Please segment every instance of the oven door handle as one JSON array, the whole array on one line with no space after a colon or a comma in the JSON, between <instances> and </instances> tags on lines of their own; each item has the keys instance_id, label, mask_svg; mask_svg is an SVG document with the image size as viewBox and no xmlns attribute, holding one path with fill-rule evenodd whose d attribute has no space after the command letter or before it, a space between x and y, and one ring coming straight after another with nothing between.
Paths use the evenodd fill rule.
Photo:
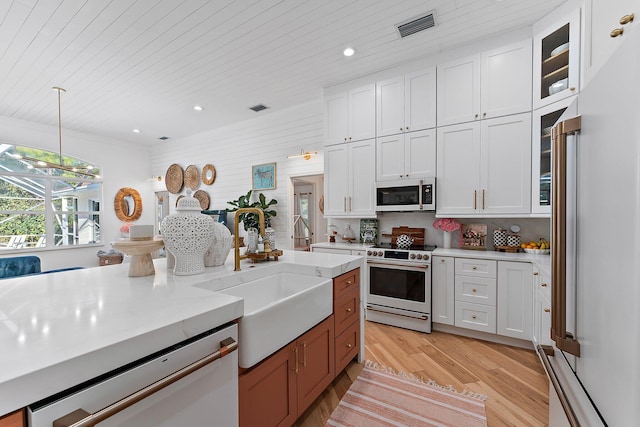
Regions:
<instances>
[{"instance_id":1,"label":"oven door handle","mask_svg":"<svg viewBox=\"0 0 640 427\"><path fill-rule=\"evenodd\" d=\"M429 269L429 264L421 265L409 265L393 263L390 262L388 263L372 261L367 261L367 265L371 266L384 267L397 267L397 269L410 270L414 269L416 271Z\"/></svg>"},{"instance_id":2,"label":"oven door handle","mask_svg":"<svg viewBox=\"0 0 640 427\"><path fill-rule=\"evenodd\" d=\"M209 355L134 393L93 414L88 412L83 409L78 409L58 419L53 422L53 427L92 427L155 393L213 362L224 357L238 348L238 343L230 337L220 342L220 349Z\"/></svg>"}]
</instances>

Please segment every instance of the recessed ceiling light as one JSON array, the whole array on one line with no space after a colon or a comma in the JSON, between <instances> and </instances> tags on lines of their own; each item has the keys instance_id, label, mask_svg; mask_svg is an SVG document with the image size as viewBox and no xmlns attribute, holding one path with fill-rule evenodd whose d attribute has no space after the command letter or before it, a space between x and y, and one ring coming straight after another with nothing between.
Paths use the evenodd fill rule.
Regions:
<instances>
[{"instance_id":1,"label":"recessed ceiling light","mask_svg":"<svg viewBox=\"0 0 640 427\"><path fill-rule=\"evenodd\" d=\"M194 107L193 105L193 109L196 111L202 111L203 109L203 107L199 105L195 105Z\"/></svg>"},{"instance_id":2,"label":"recessed ceiling light","mask_svg":"<svg viewBox=\"0 0 640 427\"><path fill-rule=\"evenodd\" d=\"M139 129L133 129L132 131L135 133L141 133L141 130Z\"/></svg>"},{"instance_id":3,"label":"recessed ceiling light","mask_svg":"<svg viewBox=\"0 0 640 427\"><path fill-rule=\"evenodd\" d=\"M349 47L343 51L344 56L350 57L350 56L354 55L355 51L353 48Z\"/></svg>"}]
</instances>

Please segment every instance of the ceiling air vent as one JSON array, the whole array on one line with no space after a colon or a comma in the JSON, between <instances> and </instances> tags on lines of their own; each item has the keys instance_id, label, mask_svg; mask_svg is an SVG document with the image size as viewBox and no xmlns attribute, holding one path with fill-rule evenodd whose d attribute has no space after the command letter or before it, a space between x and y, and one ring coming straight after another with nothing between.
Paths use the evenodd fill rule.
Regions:
<instances>
[{"instance_id":1,"label":"ceiling air vent","mask_svg":"<svg viewBox=\"0 0 640 427\"><path fill-rule=\"evenodd\" d=\"M262 104L260 104L250 107L249 108L254 111L257 112L267 109L268 107Z\"/></svg>"},{"instance_id":2,"label":"ceiling air vent","mask_svg":"<svg viewBox=\"0 0 640 427\"><path fill-rule=\"evenodd\" d=\"M170 138L166 136L161 136L163 137L159 137L158 139L163 140L167 140Z\"/></svg>"},{"instance_id":3,"label":"ceiling air vent","mask_svg":"<svg viewBox=\"0 0 640 427\"><path fill-rule=\"evenodd\" d=\"M434 13L429 13L429 14L416 18L414 18L407 22L398 25L397 28L400 35L403 38L416 33L435 26Z\"/></svg>"}]
</instances>

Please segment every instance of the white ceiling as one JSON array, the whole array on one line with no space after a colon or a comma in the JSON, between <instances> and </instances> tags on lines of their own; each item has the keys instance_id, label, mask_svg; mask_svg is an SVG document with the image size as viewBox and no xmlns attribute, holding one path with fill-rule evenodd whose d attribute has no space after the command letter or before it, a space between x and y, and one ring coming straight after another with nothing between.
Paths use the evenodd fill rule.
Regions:
<instances>
[{"instance_id":1,"label":"white ceiling","mask_svg":"<svg viewBox=\"0 0 640 427\"><path fill-rule=\"evenodd\" d=\"M158 137L165 136L175 139L317 99L323 88L472 41L531 24L566 0L132 0L1 0L0 5L0 115L57 126L57 93L50 88L59 85L68 91L62 95L62 127L138 143L159 144ZM403 39L397 34L396 25L430 11L436 12L436 27ZM257 114L247 108L260 103L270 106L269 110ZM341 51L347 46L354 46L357 55L345 58ZM206 109L196 113L192 107L197 104ZM131 133L134 128L142 129L142 134Z\"/></svg>"}]
</instances>

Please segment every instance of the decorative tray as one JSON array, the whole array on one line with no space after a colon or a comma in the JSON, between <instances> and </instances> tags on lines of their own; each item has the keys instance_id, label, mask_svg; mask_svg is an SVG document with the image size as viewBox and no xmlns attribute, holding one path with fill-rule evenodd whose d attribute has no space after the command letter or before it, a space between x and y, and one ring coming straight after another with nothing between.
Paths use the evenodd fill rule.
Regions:
<instances>
[{"instance_id":1,"label":"decorative tray","mask_svg":"<svg viewBox=\"0 0 640 427\"><path fill-rule=\"evenodd\" d=\"M167 170L165 177L165 182L167 190L171 193L176 194L182 190L184 181L184 172L181 166L177 164L171 164Z\"/></svg>"},{"instance_id":2,"label":"decorative tray","mask_svg":"<svg viewBox=\"0 0 640 427\"><path fill-rule=\"evenodd\" d=\"M272 257L274 261L278 261L279 256L283 255L283 251L275 249L270 252L245 253L245 255L255 263L261 261L270 261Z\"/></svg>"}]
</instances>

